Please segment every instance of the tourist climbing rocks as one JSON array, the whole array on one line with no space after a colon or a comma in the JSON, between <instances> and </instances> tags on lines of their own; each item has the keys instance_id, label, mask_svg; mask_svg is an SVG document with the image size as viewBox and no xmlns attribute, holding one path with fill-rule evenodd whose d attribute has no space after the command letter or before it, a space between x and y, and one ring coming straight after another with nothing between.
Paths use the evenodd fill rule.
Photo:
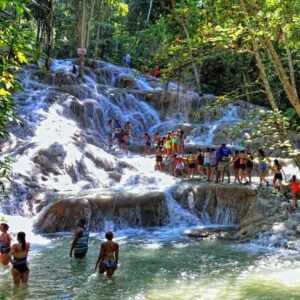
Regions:
<instances>
[{"instance_id":1,"label":"tourist climbing rocks","mask_svg":"<svg viewBox=\"0 0 300 300\"><path fill-rule=\"evenodd\" d=\"M161 71L158 65L155 65L154 67L154 71L153 76L159 78L157 77L161 77Z\"/></svg>"},{"instance_id":2,"label":"tourist climbing rocks","mask_svg":"<svg viewBox=\"0 0 300 300\"><path fill-rule=\"evenodd\" d=\"M236 183L238 181L241 185L240 174L239 176L240 165L239 154L239 150L235 150L235 152L234 157L232 162L233 164L234 175L235 175L234 183Z\"/></svg>"},{"instance_id":3,"label":"tourist climbing rocks","mask_svg":"<svg viewBox=\"0 0 300 300\"><path fill-rule=\"evenodd\" d=\"M190 150L189 153L187 157L188 169L188 179L192 178L193 180L194 178L196 163L196 157Z\"/></svg>"},{"instance_id":4,"label":"tourist climbing rocks","mask_svg":"<svg viewBox=\"0 0 300 300\"><path fill-rule=\"evenodd\" d=\"M110 148L113 144L113 134L114 130L113 127L113 123L111 119L110 119L107 124L106 127L106 132L108 137L108 141Z\"/></svg>"},{"instance_id":5,"label":"tourist climbing rocks","mask_svg":"<svg viewBox=\"0 0 300 300\"><path fill-rule=\"evenodd\" d=\"M172 141L170 134L168 134L168 135L165 142L166 156L166 158L167 160L170 156L171 155Z\"/></svg>"},{"instance_id":6,"label":"tourist climbing rocks","mask_svg":"<svg viewBox=\"0 0 300 300\"><path fill-rule=\"evenodd\" d=\"M268 187L268 183L265 178L268 165L268 163L271 163L271 160L265 156L263 149L259 149L258 152L258 167L259 171L260 185L261 186L264 181Z\"/></svg>"},{"instance_id":7,"label":"tourist climbing rocks","mask_svg":"<svg viewBox=\"0 0 300 300\"><path fill-rule=\"evenodd\" d=\"M283 169L281 165L277 159L275 159L274 162L274 164L272 168L272 172L274 175L273 182L273 186L276 191L277 187L277 180L279 183L279 188L280 192L283 192L282 179L283 181L283 174L286 178L286 176Z\"/></svg>"},{"instance_id":8,"label":"tourist climbing rocks","mask_svg":"<svg viewBox=\"0 0 300 300\"><path fill-rule=\"evenodd\" d=\"M248 179L249 184L252 184L252 176L253 168L254 166L252 153L249 151L247 151L247 155L248 157L246 165L246 171Z\"/></svg>"},{"instance_id":9,"label":"tourist climbing rocks","mask_svg":"<svg viewBox=\"0 0 300 300\"><path fill-rule=\"evenodd\" d=\"M206 152L205 150L203 157L204 155L204 164L205 172L207 177L207 181L210 181L210 176L211 172L210 171L210 148L206 148Z\"/></svg>"},{"instance_id":10,"label":"tourist climbing rocks","mask_svg":"<svg viewBox=\"0 0 300 300\"><path fill-rule=\"evenodd\" d=\"M176 178L180 173L184 179L185 177L185 163L184 159L176 154L174 154L173 157L173 161L174 165L173 174Z\"/></svg>"},{"instance_id":11,"label":"tourist climbing rocks","mask_svg":"<svg viewBox=\"0 0 300 300\"><path fill-rule=\"evenodd\" d=\"M78 228L74 233L73 239L70 251L70 257L72 257L74 250L74 257L77 258L83 258L86 254L88 250L89 231L86 227L85 225L86 221L84 219L80 219L78 223Z\"/></svg>"},{"instance_id":12,"label":"tourist climbing rocks","mask_svg":"<svg viewBox=\"0 0 300 300\"><path fill-rule=\"evenodd\" d=\"M3 265L8 265L9 263L9 254L11 242L11 236L8 232L9 227L7 223L1 223L0 228L1 233L0 238L0 264Z\"/></svg>"},{"instance_id":13,"label":"tourist climbing rocks","mask_svg":"<svg viewBox=\"0 0 300 300\"><path fill-rule=\"evenodd\" d=\"M217 161L217 151L213 148L211 148L210 151L210 180L212 181L214 180L214 176L217 177L216 174L217 170L216 170L218 162Z\"/></svg>"},{"instance_id":14,"label":"tourist climbing rocks","mask_svg":"<svg viewBox=\"0 0 300 300\"><path fill-rule=\"evenodd\" d=\"M233 162L233 164L237 161L239 161L239 178L241 183L242 183L244 179L245 184L248 183L246 178L246 174L245 174L247 166L248 156L245 151L246 150L241 150L238 155Z\"/></svg>"},{"instance_id":15,"label":"tourist climbing rocks","mask_svg":"<svg viewBox=\"0 0 300 300\"><path fill-rule=\"evenodd\" d=\"M201 149L198 149L197 156L198 166L197 164L197 169L200 176L200 180L204 175L204 158L203 153Z\"/></svg>"},{"instance_id":16,"label":"tourist climbing rocks","mask_svg":"<svg viewBox=\"0 0 300 300\"><path fill-rule=\"evenodd\" d=\"M146 156L148 156L150 154L151 140L151 136L146 132L144 137L145 139L144 154Z\"/></svg>"},{"instance_id":17,"label":"tourist climbing rocks","mask_svg":"<svg viewBox=\"0 0 300 300\"><path fill-rule=\"evenodd\" d=\"M184 131L182 130L178 130L179 143L178 146L178 153L182 155L183 157L184 155L184 139L185 139L184 135Z\"/></svg>"},{"instance_id":18,"label":"tourist climbing rocks","mask_svg":"<svg viewBox=\"0 0 300 300\"><path fill-rule=\"evenodd\" d=\"M27 287L28 284L29 274L30 271L28 267L27 259L30 247L30 243L26 241L26 236L24 232L19 232L17 235L17 239L18 243L12 245L11 249L8 255L13 267L12 270L13 281L15 285L16 286L20 286L21 283L23 287Z\"/></svg>"},{"instance_id":19,"label":"tourist climbing rocks","mask_svg":"<svg viewBox=\"0 0 300 300\"><path fill-rule=\"evenodd\" d=\"M117 268L119 257L119 247L118 243L113 242L113 238L114 236L113 232L109 231L105 235L107 242L102 243L101 246L99 255L95 266L95 271L99 265L99 272L102 274L106 272L107 277L111 277Z\"/></svg>"},{"instance_id":20,"label":"tourist climbing rocks","mask_svg":"<svg viewBox=\"0 0 300 300\"><path fill-rule=\"evenodd\" d=\"M161 146L156 146L156 170L158 171L162 171L163 154L163 151Z\"/></svg>"},{"instance_id":21,"label":"tourist climbing rocks","mask_svg":"<svg viewBox=\"0 0 300 300\"><path fill-rule=\"evenodd\" d=\"M124 57L124 59L125 67L129 68L131 63L131 58L130 54L126 54Z\"/></svg>"},{"instance_id":22,"label":"tourist climbing rocks","mask_svg":"<svg viewBox=\"0 0 300 300\"><path fill-rule=\"evenodd\" d=\"M227 144L222 144L218 151L217 152L218 167L218 171L216 181L216 183L220 181L218 180L224 181L224 177L226 171L227 172L228 178L228 182L230 182L229 163L230 165L231 159L231 150L225 145Z\"/></svg>"},{"instance_id":23,"label":"tourist climbing rocks","mask_svg":"<svg viewBox=\"0 0 300 300\"><path fill-rule=\"evenodd\" d=\"M293 211L298 207L297 200L300 195L300 183L296 176L297 175L293 175L291 180L290 181L291 192L292 198L292 207L291 207Z\"/></svg>"}]
</instances>

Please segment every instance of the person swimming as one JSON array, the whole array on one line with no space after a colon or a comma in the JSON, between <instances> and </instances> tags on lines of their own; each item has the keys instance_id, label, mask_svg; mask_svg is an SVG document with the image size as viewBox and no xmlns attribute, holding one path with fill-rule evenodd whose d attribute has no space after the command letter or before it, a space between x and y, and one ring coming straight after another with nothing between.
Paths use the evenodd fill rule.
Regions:
<instances>
[{"instance_id":1,"label":"person swimming","mask_svg":"<svg viewBox=\"0 0 300 300\"><path fill-rule=\"evenodd\" d=\"M112 240L114 236L113 232L109 231L105 235L107 242L102 243L101 246L99 255L95 266L95 271L97 268L99 264L99 270L100 274L104 274L106 272L107 277L111 277L114 273L114 272L117 268L119 257L119 247L118 243L113 242Z\"/></svg>"},{"instance_id":2,"label":"person swimming","mask_svg":"<svg viewBox=\"0 0 300 300\"><path fill-rule=\"evenodd\" d=\"M11 241L11 235L7 232L9 228L8 224L4 223L1 223L0 227L0 231L2 232L0 236L0 264L4 265L4 266L9 264L9 258L8 254L11 248L10 249Z\"/></svg>"},{"instance_id":3,"label":"person swimming","mask_svg":"<svg viewBox=\"0 0 300 300\"><path fill-rule=\"evenodd\" d=\"M24 287L27 287L29 276L30 269L28 268L28 264L27 259L30 247L30 243L26 241L26 236L24 232L18 232L17 237L18 243L13 245L9 253L10 262L11 262L13 266L12 271L13 281L16 286L20 286L21 282Z\"/></svg>"}]
</instances>

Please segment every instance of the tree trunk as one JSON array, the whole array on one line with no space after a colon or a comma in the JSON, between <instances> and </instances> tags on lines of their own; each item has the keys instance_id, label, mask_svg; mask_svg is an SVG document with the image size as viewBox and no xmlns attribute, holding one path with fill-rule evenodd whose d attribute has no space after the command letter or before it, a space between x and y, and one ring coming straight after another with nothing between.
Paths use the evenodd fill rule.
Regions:
<instances>
[{"instance_id":1,"label":"tree trunk","mask_svg":"<svg viewBox=\"0 0 300 300\"><path fill-rule=\"evenodd\" d=\"M300 102L297 95L297 92L289 81L289 79L283 67L280 59L271 41L267 38L265 38L265 44L269 53L272 58L280 80L286 93L289 100L293 107L295 108L298 115L300 118Z\"/></svg>"},{"instance_id":2,"label":"tree trunk","mask_svg":"<svg viewBox=\"0 0 300 300\"><path fill-rule=\"evenodd\" d=\"M91 7L91 12L89 18L88 17L87 27L86 32L87 30L86 44L86 48L90 47L89 46L90 33L91 21L93 17L95 4L95 0L92 0Z\"/></svg>"},{"instance_id":3,"label":"tree trunk","mask_svg":"<svg viewBox=\"0 0 300 300\"><path fill-rule=\"evenodd\" d=\"M293 65L293 61L290 49L289 50L288 39L286 33L285 34L284 32L283 37L285 43L287 55L289 68L290 76L291 83L293 88L296 93L297 97L298 97L297 89L296 85L295 74Z\"/></svg>"},{"instance_id":4,"label":"tree trunk","mask_svg":"<svg viewBox=\"0 0 300 300\"><path fill-rule=\"evenodd\" d=\"M153 0L150 0L149 10L148 11L147 20L145 21L149 22L150 17L152 8Z\"/></svg>"},{"instance_id":5,"label":"tree trunk","mask_svg":"<svg viewBox=\"0 0 300 300\"><path fill-rule=\"evenodd\" d=\"M80 48L85 48L86 34L85 25L86 27L86 0L83 0L82 5L82 14L80 30ZM79 69L79 74L80 78L83 78L84 76L84 63L85 57L82 53L80 56Z\"/></svg>"}]
</instances>

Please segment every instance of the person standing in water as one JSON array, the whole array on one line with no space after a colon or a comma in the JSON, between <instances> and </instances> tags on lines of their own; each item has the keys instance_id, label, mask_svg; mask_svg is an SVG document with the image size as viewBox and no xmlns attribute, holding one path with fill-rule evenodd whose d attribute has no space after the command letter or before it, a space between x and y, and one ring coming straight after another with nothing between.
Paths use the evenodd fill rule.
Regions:
<instances>
[{"instance_id":1,"label":"person standing in water","mask_svg":"<svg viewBox=\"0 0 300 300\"><path fill-rule=\"evenodd\" d=\"M145 140L144 155L146 156L150 155L151 139L151 137L146 131L145 136Z\"/></svg>"},{"instance_id":2,"label":"person standing in water","mask_svg":"<svg viewBox=\"0 0 300 300\"><path fill-rule=\"evenodd\" d=\"M5 266L9 264L9 256L11 241L11 236L8 232L9 227L8 224L4 223L1 223L0 228L1 233L0 238L0 264L4 265Z\"/></svg>"},{"instance_id":3,"label":"person standing in water","mask_svg":"<svg viewBox=\"0 0 300 300\"><path fill-rule=\"evenodd\" d=\"M29 251L30 247L30 243L26 241L26 236L24 232L19 232L17 235L17 239L18 243L17 243L12 246L10 251L8 255L9 255L10 262L11 262L13 266L12 271L13 281L15 285L16 286L20 286L21 282L23 286L23 287L27 287L29 278L29 273L30 271L28 267L27 258Z\"/></svg>"},{"instance_id":4,"label":"person standing in water","mask_svg":"<svg viewBox=\"0 0 300 300\"><path fill-rule=\"evenodd\" d=\"M106 272L107 277L111 277L114 273L114 272L117 268L117 266L119 258L119 244L112 241L114 236L113 232L109 231L105 235L107 242L102 243L101 246L99 255L95 266L95 271L97 268L99 264L99 270L100 274L104 274Z\"/></svg>"},{"instance_id":5,"label":"person standing in water","mask_svg":"<svg viewBox=\"0 0 300 300\"><path fill-rule=\"evenodd\" d=\"M74 235L70 251L70 257L72 257L73 251L74 249L74 257L77 258L83 258L86 254L88 250L89 231L85 226L86 221L84 219L80 219L78 223L78 228L74 233Z\"/></svg>"}]
</instances>

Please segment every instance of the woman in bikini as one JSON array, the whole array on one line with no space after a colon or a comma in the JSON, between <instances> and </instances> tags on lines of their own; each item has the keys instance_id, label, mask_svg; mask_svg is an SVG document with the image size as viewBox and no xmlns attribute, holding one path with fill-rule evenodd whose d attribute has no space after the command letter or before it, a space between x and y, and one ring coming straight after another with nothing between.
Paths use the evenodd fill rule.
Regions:
<instances>
[{"instance_id":1,"label":"woman in bikini","mask_svg":"<svg viewBox=\"0 0 300 300\"><path fill-rule=\"evenodd\" d=\"M196 163L195 165L196 159L196 157L190 150L189 153L187 157L188 171L188 178L189 180L191 176L192 178L193 180L194 178L195 169Z\"/></svg>"},{"instance_id":2,"label":"woman in bikini","mask_svg":"<svg viewBox=\"0 0 300 300\"><path fill-rule=\"evenodd\" d=\"M240 163L239 159L237 159L239 155L239 150L235 150L235 152L233 162L234 175L235 175L234 183L238 182L241 183L239 175Z\"/></svg>"},{"instance_id":3,"label":"woman in bikini","mask_svg":"<svg viewBox=\"0 0 300 300\"><path fill-rule=\"evenodd\" d=\"M109 231L105 235L107 242L102 243L101 246L99 255L95 266L95 271L97 268L99 264L99 271L102 275L106 272L107 277L111 277L117 268L118 261L119 257L119 247L118 243L113 242L112 240L114 236L113 232Z\"/></svg>"},{"instance_id":4,"label":"woman in bikini","mask_svg":"<svg viewBox=\"0 0 300 300\"><path fill-rule=\"evenodd\" d=\"M237 157L233 162L234 164L238 159L239 163L239 174L240 182L244 181L243 180L244 178L245 182L246 185L247 181L245 173L247 166L248 156L245 152L245 150L241 150Z\"/></svg>"},{"instance_id":5,"label":"woman in bikini","mask_svg":"<svg viewBox=\"0 0 300 300\"><path fill-rule=\"evenodd\" d=\"M5 223L1 223L0 228L1 233L0 238L0 264L4 265L5 266L9 264L9 255L8 255L11 248L10 249L11 240L11 236L8 232L9 226Z\"/></svg>"},{"instance_id":6,"label":"woman in bikini","mask_svg":"<svg viewBox=\"0 0 300 300\"><path fill-rule=\"evenodd\" d=\"M282 167L277 159L275 159L274 162L274 166L272 167L272 171L274 175L273 182L273 186L276 191L277 187L277 183L276 185L277 179L279 182L279 188L281 193L283 190L282 184L283 176L283 174L286 178L286 176Z\"/></svg>"},{"instance_id":7,"label":"woman in bikini","mask_svg":"<svg viewBox=\"0 0 300 300\"><path fill-rule=\"evenodd\" d=\"M30 243L26 241L26 236L24 232L18 232L17 237L18 243L13 245L9 253L10 262L11 262L13 266L12 271L13 281L15 285L16 286L20 286L21 282L23 286L23 287L27 287L28 284L29 274L30 271L28 267L27 258L29 251L30 247Z\"/></svg>"}]
</instances>

